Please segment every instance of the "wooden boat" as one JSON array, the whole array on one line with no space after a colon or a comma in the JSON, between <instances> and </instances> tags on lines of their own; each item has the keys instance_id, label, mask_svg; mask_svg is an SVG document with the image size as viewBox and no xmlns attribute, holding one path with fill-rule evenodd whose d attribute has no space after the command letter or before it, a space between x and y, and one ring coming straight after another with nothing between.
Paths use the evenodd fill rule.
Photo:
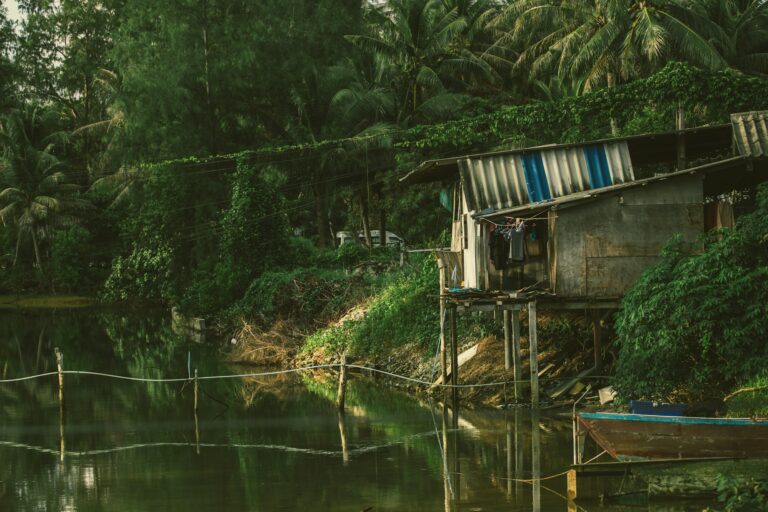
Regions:
<instances>
[{"instance_id":1,"label":"wooden boat","mask_svg":"<svg viewBox=\"0 0 768 512\"><path fill-rule=\"evenodd\" d=\"M614 458L622 460L682 459L713 457L749 458L768 457L768 419L712 418L606 413L585 413L578 414L578 428L586 430L593 439Z\"/></svg>"}]
</instances>

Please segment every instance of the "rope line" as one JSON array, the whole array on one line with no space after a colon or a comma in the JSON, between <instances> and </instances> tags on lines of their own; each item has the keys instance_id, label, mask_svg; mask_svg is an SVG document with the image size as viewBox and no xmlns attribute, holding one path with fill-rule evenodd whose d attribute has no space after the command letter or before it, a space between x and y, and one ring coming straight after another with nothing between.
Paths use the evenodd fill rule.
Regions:
<instances>
[{"instance_id":1,"label":"rope line","mask_svg":"<svg viewBox=\"0 0 768 512\"><path fill-rule=\"evenodd\" d=\"M425 380L406 376L380 369L348 363L345 367L377 373L421 385L433 387L448 388L476 388L502 386L509 384L530 382L527 380L509 380L485 383L465 384L438 384ZM197 380L211 380L271 376L302 372L311 370L341 368L341 363L314 365L290 369L250 373L204 376L199 376ZM95 376L139 382L154 382L159 383L188 382L192 380L190 377L164 378L134 377L130 376L82 370L63 370L61 374L70 375L80 375ZM0 380L0 384L17 382L58 375L58 371L50 372L16 378ZM582 380L611 378L610 376L587 376L579 378ZM543 378L538 381L564 380L567 378Z\"/></svg>"}]
</instances>

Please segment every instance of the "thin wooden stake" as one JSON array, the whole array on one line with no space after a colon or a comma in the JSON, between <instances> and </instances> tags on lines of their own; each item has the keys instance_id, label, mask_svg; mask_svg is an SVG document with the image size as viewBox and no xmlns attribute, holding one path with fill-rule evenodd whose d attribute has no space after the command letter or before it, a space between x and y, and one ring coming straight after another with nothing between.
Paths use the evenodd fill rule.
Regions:
<instances>
[{"instance_id":1,"label":"thin wooden stake","mask_svg":"<svg viewBox=\"0 0 768 512\"><path fill-rule=\"evenodd\" d=\"M198 372L197 368L195 368L194 375L194 411L197 412L198 408L199 389Z\"/></svg>"},{"instance_id":2,"label":"thin wooden stake","mask_svg":"<svg viewBox=\"0 0 768 512\"><path fill-rule=\"evenodd\" d=\"M346 365L347 361L346 354L341 355L341 362L339 380L338 394L337 399L338 407L339 411L343 413L345 408L346 384L347 379L346 372Z\"/></svg>"},{"instance_id":3,"label":"thin wooden stake","mask_svg":"<svg viewBox=\"0 0 768 512\"><path fill-rule=\"evenodd\" d=\"M511 313L512 342L513 361L514 391L514 397L516 401L520 400L522 397L522 372L521 349L520 339L521 335L520 320L520 314L519 309L515 308Z\"/></svg>"},{"instance_id":4,"label":"thin wooden stake","mask_svg":"<svg viewBox=\"0 0 768 512\"><path fill-rule=\"evenodd\" d=\"M55 352L58 374L58 397L60 405L63 409L64 405L64 390L63 367L63 355L56 346Z\"/></svg>"}]
</instances>

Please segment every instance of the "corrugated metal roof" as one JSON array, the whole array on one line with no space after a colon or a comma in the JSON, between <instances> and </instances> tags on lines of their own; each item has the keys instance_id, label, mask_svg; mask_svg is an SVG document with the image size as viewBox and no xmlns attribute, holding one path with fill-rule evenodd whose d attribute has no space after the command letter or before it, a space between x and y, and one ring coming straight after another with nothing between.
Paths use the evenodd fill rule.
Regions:
<instances>
[{"instance_id":1,"label":"corrugated metal roof","mask_svg":"<svg viewBox=\"0 0 768 512\"><path fill-rule=\"evenodd\" d=\"M733 135L738 150L740 154L746 156L763 157L768 156L768 111L754 111L743 113L731 114L731 121L733 128Z\"/></svg>"},{"instance_id":2,"label":"corrugated metal roof","mask_svg":"<svg viewBox=\"0 0 768 512\"><path fill-rule=\"evenodd\" d=\"M556 208L589 200L605 194L619 192L629 188L646 185L650 183L672 179L679 176L715 172L737 167L745 162L746 158L742 156L738 156L675 172L637 180L624 182L601 188L564 195L547 202L519 205L473 216L477 218L492 218L524 212L539 211L549 208Z\"/></svg>"},{"instance_id":3,"label":"corrugated metal roof","mask_svg":"<svg viewBox=\"0 0 768 512\"><path fill-rule=\"evenodd\" d=\"M459 161L459 166L471 211L479 211L491 208L496 210L545 201L582 191L610 186L635 180L626 140L576 146L566 146L543 148L532 151L469 157Z\"/></svg>"}]
</instances>

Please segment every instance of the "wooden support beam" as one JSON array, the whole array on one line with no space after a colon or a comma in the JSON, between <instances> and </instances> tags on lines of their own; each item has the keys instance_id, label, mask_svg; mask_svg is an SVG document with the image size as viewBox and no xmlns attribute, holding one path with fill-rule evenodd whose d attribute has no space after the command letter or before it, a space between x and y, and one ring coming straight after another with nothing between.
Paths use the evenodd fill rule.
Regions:
<instances>
[{"instance_id":1,"label":"wooden support beam","mask_svg":"<svg viewBox=\"0 0 768 512\"><path fill-rule=\"evenodd\" d=\"M537 321L536 302L531 300L528 304L529 338L530 368L531 390L531 402L533 407L538 407L539 401L538 359L537 328Z\"/></svg>"},{"instance_id":2,"label":"wooden support beam","mask_svg":"<svg viewBox=\"0 0 768 512\"><path fill-rule=\"evenodd\" d=\"M515 382L514 383L514 396L516 401L522 399L522 372L521 349L521 337L520 314L519 309L517 309L512 311L512 321L511 325L512 329L513 353L513 366L514 370L513 374Z\"/></svg>"},{"instance_id":3,"label":"wooden support beam","mask_svg":"<svg viewBox=\"0 0 768 512\"><path fill-rule=\"evenodd\" d=\"M512 333L511 318L512 312L508 310L503 310L503 323L504 343L505 365L505 369L508 370L513 366L512 358L513 359Z\"/></svg>"}]
</instances>

